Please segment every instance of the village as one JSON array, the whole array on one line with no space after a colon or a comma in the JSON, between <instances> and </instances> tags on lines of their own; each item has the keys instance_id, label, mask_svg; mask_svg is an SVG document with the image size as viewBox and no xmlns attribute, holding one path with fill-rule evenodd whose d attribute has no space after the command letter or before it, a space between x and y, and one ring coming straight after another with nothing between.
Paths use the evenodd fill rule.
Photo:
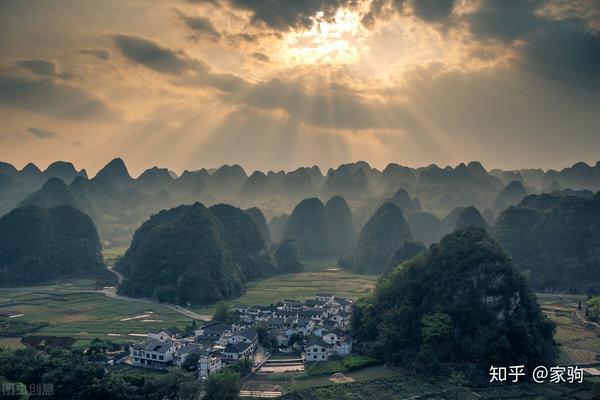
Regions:
<instances>
[{"instance_id":1,"label":"village","mask_svg":"<svg viewBox=\"0 0 600 400\"><path fill-rule=\"evenodd\" d=\"M147 333L147 340L130 346L130 356L126 362L137 367L165 370L171 368L184 368L197 371L198 379L204 379L226 367L247 360L253 370L267 373L300 371L304 369L304 363L326 361L333 356L343 357L352 354L353 340L348 332L353 303L349 300L325 293L317 293L313 299L302 301L284 300L274 305L265 306L237 304L232 309L235 321L231 323L215 321L196 327L186 335L169 328ZM269 362L271 352L294 355L301 352L301 357ZM270 352L266 351L261 343L269 343Z\"/></svg>"}]
</instances>

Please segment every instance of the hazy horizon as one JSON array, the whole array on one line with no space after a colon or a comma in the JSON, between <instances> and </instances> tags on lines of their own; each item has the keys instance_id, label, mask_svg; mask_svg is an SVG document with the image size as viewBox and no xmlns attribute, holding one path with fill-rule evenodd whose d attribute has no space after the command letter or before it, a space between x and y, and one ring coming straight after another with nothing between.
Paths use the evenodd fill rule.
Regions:
<instances>
[{"instance_id":1,"label":"hazy horizon","mask_svg":"<svg viewBox=\"0 0 600 400\"><path fill-rule=\"evenodd\" d=\"M376 166L365 160L355 160L325 167L316 164L310 165L300 165L296 167L281 169L254 169L248 168L239 163L225 163L220 165L208 166L193 166L179 170L171 168L167 165L154 165L142 166L138 168L132 168L125 158L121 157L114 157L98 167L94 169L88 168L84 165L79 165L67 160L55 160L45 164L40 164L30 161L20 164L9 163L18 170L22 170L28 163L33 163L42 171L46 170L48 166L55 162L71 162L77 171L85 170L90 179L94 177L101 169L113 160L119 158L123 160L132 178L136 179L145 171L155 167L168 170L180 176L186 170L191 171L195 171L203 169L210 170L215 170L226 165L232 166L239 165L246 173L249 177L255 171L261 171L262 173L283 171L287 173L303 167L309 168L315 166L319 167L324 176L330 168L335 169L343 164L351 164L361 162L368 162L371 167L383 171L387 165L394 164L415 169L425 168L432 165L436 165L442 169L448 167L455 168L462 163L466 165L471 162L480 162L488 172L492 170L497 169L504 171L512 171L530 169L540 169L546 172L550 170L562 171L560 170L571 167L576 163L583 162L592 167L596 165L600 160L587 162L582 160L575 161L574 163L553 168L530 167L504 168L489 166L477 160L469 160L461 161L456 164L441 164L433 162L425 165L407 165L400 162L396 162L392 161L380 167ZM0 162L8 162L1 159Z\"/></svg>"},{"instance_id":2,"label":"hazy horizon","mask_svg":"<svg viewBox=\"0 0 600 400\"><path fill-rule=\"evenodd\" d=\"M600 158L600 2L579 0L498 1L492 0L374 0L370 1L326 0L305 1L175 0L152 3L139 0L94 2L69 0L59 2L0 0L0 159L20 167L31 161L41 168L56 160L69 161L92 175L114 157L122 157L134 176L155 165L179 172L185 170L239 163L246 171L291 170L301 166L319 165L322 170L361 159L382 170L390 162L413 167L454 165L471 160L480 161L488 170L530 168L561 169L581 160L592 165Z\"/></svg>"}]
</instances>

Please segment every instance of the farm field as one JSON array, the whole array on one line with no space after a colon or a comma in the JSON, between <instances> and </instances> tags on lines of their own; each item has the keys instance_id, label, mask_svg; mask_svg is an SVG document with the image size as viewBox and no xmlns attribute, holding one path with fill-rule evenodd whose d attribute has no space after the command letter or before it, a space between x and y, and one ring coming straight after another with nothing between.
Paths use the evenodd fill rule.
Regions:
<instances>
[{"instance_id":1,"label":"farm field","mask_svg":"<svg viewBox=\"0 0 600 400\"><path fill-rule=\"evenodd\" d=\"M0 288L0 313L10 315L24 314L13 319L29 322L46 322L49 324L33 334L40 336L68 336L76 339L75 346L83 345L95 338L108 339L115 342L128 342L139 340L128 334L144 334L151 329L173 326L183 327L191 322L188 318L164 306L131 302L109 298L102 293L93 293L93 281L76 281L64 284L21 288ZM1 343L14 344L14 340L3 339ZM80 292L87 289L91 292Z\"/></svg>"},{"instance_id":2,"label":"farm field","mask_svg":"<svg viewBox=\"0 0 600 400\"><path fill-rule=\"evenodd\" d=\"M346 298L355 300L368 294L375 286L377 279L376 275L363 275L355 274L339 269L336 265L334 260L316 262L312 261L306 262L307 271L295 274L279 275L262 280L247 282L245 294L238 298L226 301L224 303L232 305L237 303L267 305L278 302L283 299L301 300L313 297L318 292L327 292ZM213 312L218 303L207 307L192 307L193 311L202 314Z\"/></svg>"},{"instance_id":3,"label":"farm field","mask_svg":"<svg viewBox=\"0 0 600 400\"><path fill-rule=\"evenodd\" d=\"M302 390L331 385L337 385L336 380L341 378L334 378L330 375L315 376L311 376L304 372L299 373L273 374L254 374L243 382L243 390L272 390L277 387L281 388L285 391L293 391ZM342 378L344 381L359 382L398 376L397 372L383 366L374 366L360 369L360 370L344 373Z\"/></svg>"},{"instance_id":4,"label":"farm field","mask_svg":"<svg viewBox=\"0 0 600 400\"><path fill-rule=\"evenodd\" d=\"M338 400L379 399L399 400L404 399L459 399L464 400L487 399L519 400L526 399L593 399L592 385L587 384L570 386L550 384L539 385L533 384L504 385L498 386L484 385L480 387L468 387L434 378L397 374L393 376L336 385L330 383L326 386L321 386L291 391L284 399Z\"/></svg>"},{"instance_id":5,"label":"farm field","mask_svg":"<svg viewBox=\"0 0 600 400\"><path fill-rule=\"evenodd\" d=\"M579 301L585 306L586 296L578 295L559 295L537 294L537 300L543 311L557 326L555 337L556 342L560 345L560 354L558 363L568 365L576 364L580 365L599 363L598 357L600 354L600 330L584 323L581 319L575 316L578 311Z\"/></svg>"}]
</instances>

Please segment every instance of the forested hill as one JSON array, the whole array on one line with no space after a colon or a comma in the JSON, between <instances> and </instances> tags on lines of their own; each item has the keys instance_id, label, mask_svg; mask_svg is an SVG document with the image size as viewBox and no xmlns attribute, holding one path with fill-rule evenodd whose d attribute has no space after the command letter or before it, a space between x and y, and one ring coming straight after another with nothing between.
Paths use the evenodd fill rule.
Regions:
<instances>
[{"instance_id":1,"label":"forested hill","mask_svg":"<svg viewBox=\"0 0 600 400\"><path fill-rule=\"evenodd\" d=\"M125 277L119 291L132 296L148 297L180 304L193 303L210 303L240 295L247 280L267 277L276 273L302 270L294 243L284 242L280 250L275 246L276 257L269 250L258 228L250 216L239 208L222 204L207 208L199 203L162 211L153 216L136 231L131 246L115 267Z\"/></svg>"},{"instance_id":2,"label":"forested hill","mask_svg":"<svg viewBox=\"0 0 600 400\"><path fill-rule=\"evenodd\" d=\"M5 286L37 284L67 278L94 277L104 279L112 279L112 274L105 269L102 261L101 248L96 229L91 219L80 211L70 206L61 206L46 208L27 206L14 210L0 218L0 285Z\"/></svg>"},{"instance_id":3,"label":"forested hill","mask_svg":"<svg viewBox=\"0 0 600 400\"><path fill-rule=\"evenodd\" d=\"M471 228L445 236L440 243L431 246L429 250L403 263L381 279L372 295L359 301L354 313L352 325L356 337L363 342L369 342L364 348L396 364L411 363L434 366L453 365L465 368L472 366L482 374L486 374L490 365L511 365L517 362L528 367L547 364L557 355L553 340L554 326L541 312L525 280L514 268L501 247L481 228Z\"/></svg>"},{"instance_id":4,"label":"forested hill","mask_svg":"<svg viewBox=\"0 0 600 400\"><path fill-rule=\"evenodd\" d=\"M509 208L500 215L494 229L495 237L511 256L516 266L525 273L533 286L538 290L600 293L600 193L590 198L544 194L528 196L518 206Z\"/></svg>"}]
</instances>

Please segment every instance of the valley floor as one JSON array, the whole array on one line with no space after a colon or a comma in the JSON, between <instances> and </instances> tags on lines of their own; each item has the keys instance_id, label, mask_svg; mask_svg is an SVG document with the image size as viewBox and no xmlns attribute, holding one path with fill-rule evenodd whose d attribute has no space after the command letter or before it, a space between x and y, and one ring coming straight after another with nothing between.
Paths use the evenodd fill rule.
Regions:
<instances>
[{"instance_id":1,"label":"valley floor","mask_svg":"<svg viewBox=\"0 0 600 400\"><path fill-rule=\"evenodd\" d=\"M328 260L306 261L304 272L293 274L279 275L262 280L247 282L244 296L223 302L229 305L233 305L238 303L250 305L266 305L273 304L283 299L296 300L303 300L314 297L315 293L330 293L348 299L355 300L368 294L375 286L378 276L372 275L361 275L348 272L337 267L336 260ZM219 303L205 307L193 307L194 311L200 314L211 314Z\"/></svg>"},{"instance_id":2,"label":"valley floor","mask_svg":"<svg viewBox=\"0 0 600 400\"><path fill-rule=\"evenodd\" d=\"M93 281L81 280L62 284L20 288L0 289L0 315L12 319L25 321L32 324L46 323L34 332L25 332L22 336L32 335L44 338L54 337L71 338L73 347L84 346L96 337L122 343L141 341L140 336L151 330L174 326L182 328L191 323L189 316L172 306L144 301L132 301L95 290ZM244 382L244 390L283 389L291 399L351 399L374 398L405 399L420 393L420 398L446 398L455 390L463 390L457 399L490 399L494 398L513 399L539 398L560 399L594 398L589 385L600 387L600 381L586 375L586 386L527 385L468 388L457 387L441 382L407 376L384 366L376 366L338 374L313 375L308 373L254 374ZM306 299L318 292L327 292L350 299L356 299L369 293L375 285L377 277L353 274L336 268L334 260L307 262L306 272L279 276L247 283L245 295L225 303L270 304L283 299ZM558 364L567 365L600 366L600 327L585 321L578 308L579 302L585 303L585 296L537 294L538 301L544 311L557 325L556 340L561 350ZM0 347L22 348L21 337L0 337ZM193 308L193 312L202 315L210 314L217 305Z\"/></svg>"}]
</instances>

